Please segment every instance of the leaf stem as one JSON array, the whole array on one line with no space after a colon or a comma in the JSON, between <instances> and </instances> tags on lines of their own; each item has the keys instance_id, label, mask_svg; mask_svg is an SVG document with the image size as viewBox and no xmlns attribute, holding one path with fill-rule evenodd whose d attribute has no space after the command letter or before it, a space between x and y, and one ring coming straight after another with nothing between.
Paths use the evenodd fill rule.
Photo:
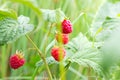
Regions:
<instances>
[{"instance_id":1,"label":"leaf stem","mask_svg":"<svg viewBox=\"0 0 120 80\"><path fill-rule=\"evenodd\" d=\"M38 51L39 55L43 61L47 70L50 80L52 80L52 75L46 61L45 57L42 53L42 51L40 51L40 50L36 45L31 39L28 35L26 35L27 39L31 42L36 49Z\"/></svg>"}]
</instances>

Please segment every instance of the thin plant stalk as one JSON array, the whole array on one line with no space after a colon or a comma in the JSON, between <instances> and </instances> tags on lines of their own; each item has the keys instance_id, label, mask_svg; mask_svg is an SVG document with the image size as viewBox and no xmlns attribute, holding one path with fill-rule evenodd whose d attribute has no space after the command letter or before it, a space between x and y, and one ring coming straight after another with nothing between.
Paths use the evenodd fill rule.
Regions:
<instances>
[{"instance_id":1,"label":"thin plant stalk","mask_svg":"<svg viewBox=\"0 0 120 80\"><path fill-rule=\"evenodd\" d=\"M1 64L2 70L2 78L5 78L6 74L6 63L5 65L6 61L6 46L3 46L2 49L2 66Z\"/></svg>"},{"instance_id":2,"label":"thin plant stalk","mask_svg":"<svg viewBox=\"0 0 120 80\"><path fill-rule=\"evenodd\" d=\"M38 71L39 67L36 67L34 72L32 76L32 79L30 80L34 80L34 79Z\"/></svg>"},{"instance_id":3,"label":"thin plant stalk","mask_svg":"<svg viewBox=\"0 0 120 80\"><path fill-rule=\"evenodd\" d=\"M39 55L43 61L47 70L50 80L52 80L52 75L48 65L47 64L45 57L40 50L36 45L31 39L28 35L26 35L27 39L31 42L36 49L38 51Z\"/></svg>"}]
</instances>

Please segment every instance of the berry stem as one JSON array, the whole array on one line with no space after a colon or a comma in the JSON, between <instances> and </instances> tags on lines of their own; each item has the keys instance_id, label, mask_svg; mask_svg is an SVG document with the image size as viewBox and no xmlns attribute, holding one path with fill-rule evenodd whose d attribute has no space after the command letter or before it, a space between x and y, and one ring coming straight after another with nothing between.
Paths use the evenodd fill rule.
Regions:
<instances>
[{"instance_id":1,"label":"berry stem","mask_svg":"<svg viewBox=\"0 0 120 80\"><path fill-rule=\"evenodd\" d=\"M42 53L42 52L36 45L31 38L27 35L26 34L27 39L31 42L36 49L38 51L39 55L43 61L46 67L50 80L52 80L52 75L50 70L47 64L45 57ZM35 77L35 76L34 75L34 77Z\"/></svg>"},{"instance_id":2,"label":"berry stem","mask_svg":"<svg viewBox=\"0 0 120 80\"><path fill-rule=\"evenodd\" d=\"M46 33L45 42L43 48L45 54L46 56L46 47L48 42L48 38L51 32L52 28L54 24L51 24L49 30L47 34Z\"/></svg>"},{"instance_id":3,"label":"berry stem","mask_svg":"<svg viewBox=\"0 0 120 80\"><path fill-rule=\"evenodd\" d=\"M65 64L64 70L60 73L62 74L60 78L61 80L63 78L67 70L69 69L71 63L70 60L66 66Z\"/></svg>"}]
</instances>

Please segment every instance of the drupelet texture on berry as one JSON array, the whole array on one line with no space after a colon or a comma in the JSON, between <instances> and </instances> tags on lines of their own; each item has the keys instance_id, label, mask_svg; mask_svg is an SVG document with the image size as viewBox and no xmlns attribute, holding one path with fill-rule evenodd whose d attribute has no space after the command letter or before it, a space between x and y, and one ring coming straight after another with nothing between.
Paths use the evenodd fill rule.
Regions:
<instances>
[{"instance_id":1,"label":"drupelet texture on berry","mask_svg":"<svg viewBox=\"0 0 120 80\"><path fill-rule=\"evenodd\" d=\"M67 19L63 20L62 25L62 31L64 34L68 34L72 32L73 31L72 24L70 21L71 20L65 20Z\"/></svg>"},{"instance_id":2,"label":"drupelet texture on berry","mask_svg":"<svg viewBox=\"0 0 120 80\"><path fill-rule=\"evenodd\" d=\"M10 62L9 60L10 67L14 69L18 69L20 67L24 65L25 61L25 60L22 53L17 51L16 50L16 54L15 54L10 57Z\"/></svg>"}]
</instances>

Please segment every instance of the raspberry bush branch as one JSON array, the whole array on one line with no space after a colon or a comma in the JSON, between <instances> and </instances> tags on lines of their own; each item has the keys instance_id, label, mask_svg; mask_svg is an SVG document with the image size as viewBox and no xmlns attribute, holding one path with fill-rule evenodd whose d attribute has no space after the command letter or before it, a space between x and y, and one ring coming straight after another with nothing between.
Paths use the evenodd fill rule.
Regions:
<instances>
[{"instance_id":1,"label":"raspberry bush branch","mask_svg":"<svg viewBox=\"0 0 120 80\"><path fill-rule=\"evenodd\" d=\"M44 56L41 51L39 49L31 39L28 35L26 35L27 39L31 42L36 49L38 51L39 55L43 61L47 70L50 80L52 80L52 75L48 65L45 58L45 54Z\"/></svg>"},{"instance_id":2,"label":"raspberry bush branch","mask_svg":"<svg viewBox=\"0 0 120 80\"><path fill-rule=\"evenodd\" d=\"M46 56L46 49L48 42L48 38L51 32L52 28L54 25L54 23L51 23L50 27L47 34L45 38L45 39L44 43L45 41L43 48L43 50Z\"/></svg>"}]
</instances>

